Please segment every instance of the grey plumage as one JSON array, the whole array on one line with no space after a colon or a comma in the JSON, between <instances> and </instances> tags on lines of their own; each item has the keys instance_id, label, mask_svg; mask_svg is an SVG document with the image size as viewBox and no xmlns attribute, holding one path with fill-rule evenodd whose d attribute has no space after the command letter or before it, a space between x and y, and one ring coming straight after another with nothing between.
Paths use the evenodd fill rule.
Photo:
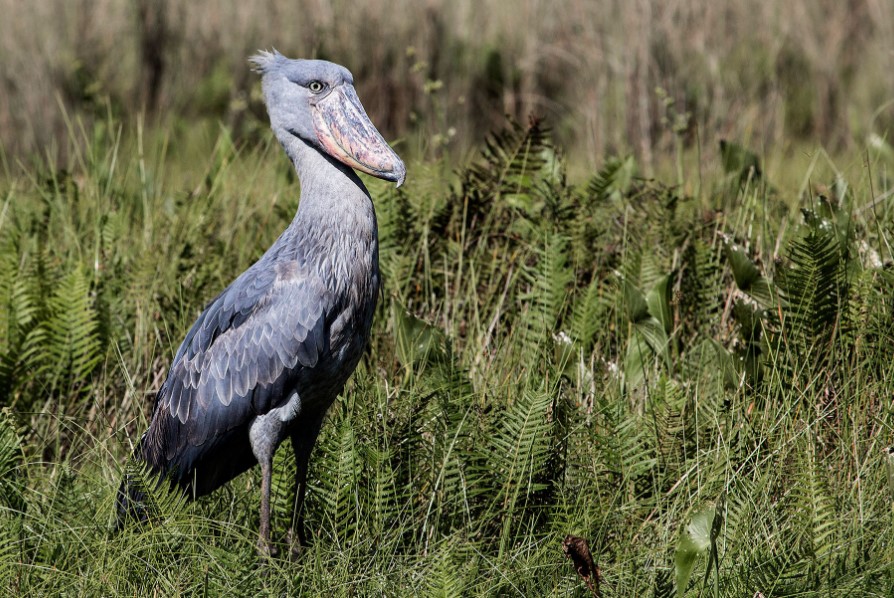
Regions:
<instances>
[{"instance_id":1,"label":"grey plumage","mask_svg":"<svg viewBox=\"0 0 894 598\"><path fill-rule=\"evenodd\" d=\"M290 60L279 54L262 52L251 60L263 75L263 88L273 130L294 165L301 183L301 200L294 220L265 254L212 301L195 322L174 357L168 376L158 391L151 424L136 448L135 455L161 477L167 476L192 497L207 494L259 462L262 469L261 550L269 550L269 492L271 457L282 440L290 436L298 463L297 504L302 500L308 459L326 412L355 368L366 345L379 290L378 247L375 213L369 193L352 168L402 184L405 172L403 164L370 123L354 91L349 71L326 61ZM142 492L125 478L118 497L119 523L129 516L141 517Z\"/></svg>"}]
</instances>

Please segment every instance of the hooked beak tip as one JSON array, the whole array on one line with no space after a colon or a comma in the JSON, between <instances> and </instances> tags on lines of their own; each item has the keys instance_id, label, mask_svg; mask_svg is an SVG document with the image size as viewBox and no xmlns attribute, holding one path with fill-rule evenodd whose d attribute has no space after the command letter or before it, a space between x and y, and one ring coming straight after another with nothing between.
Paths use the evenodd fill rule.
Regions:
<instances>
[{"instance_id":1,"label":"hooked beak tip","mask_svg":"<svg viewBox=\"0 0 894 598\"><path fill-rule=\"evenodd\" d=\"M370 121L352 88L348 86L343 89L331 93L323 100L318 102L312 112L317 137L322 147L329 155L350 167L378 178L393 182L399 187L403 184L406 176L406 169L401 159L388 144Z\"/></svg>"},{"instance_id":2,"label":"hooked beak tip","mask_svg":"<svg viewBox=\"0 0 894 598\"><path fill-rule=\"evenodd\" d=\"M396 170L395 175L396 188L400 188L403 184L405 180L406 176L406 169L403 164L400 164L400 167Z\"/></svg>"}]
</instances>

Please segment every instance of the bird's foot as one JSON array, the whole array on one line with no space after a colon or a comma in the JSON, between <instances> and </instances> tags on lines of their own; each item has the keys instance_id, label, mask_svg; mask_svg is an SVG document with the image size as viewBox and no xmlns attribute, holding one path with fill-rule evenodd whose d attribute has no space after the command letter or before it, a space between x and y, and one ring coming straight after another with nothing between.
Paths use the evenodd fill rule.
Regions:
<instances>
[{"instance_id":1,"label":"bird's foot","mask_svg":"<svg viewBox=\"0 0 894 598\"><path fill-rule=\"evenodd\" d=\"M275 545L271 542L262 538L258 542L257 549L259 560L263 563L269 562L272 559L277 557L279 552Z\"/></svg>"},{"instance_id":2,"label":"bird's foot","mask_svg":"<svg viewBox=\"0 0 894 598\"><path fill-rule=\"evenodd\" d=\"M300 525L297 528L293 527L289 529L286 538L286 542L289 547L290 559L293 561L297 560L306 549L308 545L306 541L305 536L302 530L304 526Z\"/></svg>"}]
</instances>

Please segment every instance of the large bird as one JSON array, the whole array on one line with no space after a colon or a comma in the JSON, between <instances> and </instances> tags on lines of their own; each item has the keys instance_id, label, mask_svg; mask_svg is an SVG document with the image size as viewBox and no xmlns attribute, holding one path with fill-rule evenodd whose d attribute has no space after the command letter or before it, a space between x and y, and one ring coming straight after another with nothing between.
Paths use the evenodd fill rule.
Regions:
<instances>
[{"instance_id":1,"label":"large bird","mask_svg":"<svg viewBox=\"0 0 894 598\"><path fill-rule=\"evenodd\" d=\"M168 478L192 498L207 494L258 463L262 472L259 543L261 553L270 552L270 493L273 454L283 440L290 437L297 464L296 510L303 501L309 457L326 413L355 368L367 344L380 286L376 216L370 194L353 169L402 185L406 167L370 121L355 92L352 76L344 67L325 61L289 59L275 51L259 53L250 59L259 73L272 129L293 164L300 181L301 198L293 221L266 253L209 304L186 335L157 394L151 423L133 453L162 479ZM118 494L119 526L129 518L146 519L145 493L132 476L125 476Z\"/></svg>"}]
</instances>

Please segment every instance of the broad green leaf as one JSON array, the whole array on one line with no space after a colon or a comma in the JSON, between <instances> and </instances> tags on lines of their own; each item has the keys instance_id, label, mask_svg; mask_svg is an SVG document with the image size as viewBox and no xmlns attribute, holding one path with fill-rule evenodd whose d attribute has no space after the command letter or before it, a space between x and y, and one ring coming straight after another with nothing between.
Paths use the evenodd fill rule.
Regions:
<instances>
[{"instance_id":1,"label":"broad green leaf","mask_svg":"<svg viewBox=\"0 0 894 598\"><path fill-rule=\"evenodd\" d=\"M725 251L733 273L737 287L748 294L763 305L768 306L773 304L773 291L768 280L763 275L744 249L728 241L724 246Z\"/></svg>"},{"instance_id":2,"label":"broad green leaf","mask_svg":"<svg viewBox=\"0 0 894 598\"><path fill-rule=\"evenodd\" d=\"M744 250L740 246L727 242L724 247L729 262L732 269L736 284L739 289L747 292L751 287L761 276L760 271Z\"/></svg>"},{"instance_id":3,"label":"broad green leaf","mask_svg":"<svg viewBox=\"0 0 894 598\"><path fill-rule=\"evenodd\" d=\"M650 317L648 304L642 293L638 288L625 278L622 282L625 312L630 322L635 324Z\"/></svg>"},{"instance_id":4,"label":"broad green leaf","mask_svg":"<svg viewBox=\"0 0 894 598\"><path fill-rule=\"evenodd\" d=\"M710 344L713 348L718 361L718 367L723 379L724 386L729 389L734 389L738 387L739 383L739 376L736 369L733 355L721 344L715 340L711 339Z\"/></svg>"},{"instance_id":5,"label":"broad green leaf","mask_svg":"<svg viewBox=\"0 0 894 598\"><path fill-rule=\"evenodd\" d=\"M646 374L645 370L656 356L661 358L666 368L670 366L667 348L668 338L661 324L656 318L649 317L633 325L633 334L629 338L624 364L624 371L628 388L636 387L644 378Z\"/></svg>"},{"instance_id":6,"label":"broad green leaf","mask_svg":"<svg viewBox=\"0 0 894 598\"><path fill-rule=\"evenodd\" d=\"M668 273L659 279L646 296L646 301L648 305L649 313L657 319L662 325L666 333L670 334L673 329L673 313L671 308L672 294L673 289L671 283L673 273Z\"/></svg>"},{"instance_id":7,"label":"broad green leaf","mask_svg":"<svg viewBox=\"0 0 894 598\"><path fill-rule=\"evenodd\" d=\"M675 555L676 587L678 596L683 596L687 587L694 567L698 557L707 553L711 546L712 540L712 530L715 520L716 510L713 504L702 508L694 513L689 522L680 534Z\"/></svg>"},{"instance_id":8,"label":"broad green leaf","mask_svg":"<svg viewBox=\"0 0 894 598\"><path fill-rule=\"evenodd\" d=\"M396 339L396 350L398 359L403 366L407 367L425 361L438 361L445 356L445 339L442 331L408 312L397 300L392 300L392 314Z\"/></svg>"},{"instance_id":9,"label":"broad green leaf","mask_svg":"<svg viewBox=\"0 0 894 598\"><path fill-rule=\"evenodd\" d=\"M739 298L733 306L732 313L733 316L740 326L740 332L743 340L748 343L759 342L762 329L763 310L760 310L751 304Z\"/></svg>"}]
</instances>

